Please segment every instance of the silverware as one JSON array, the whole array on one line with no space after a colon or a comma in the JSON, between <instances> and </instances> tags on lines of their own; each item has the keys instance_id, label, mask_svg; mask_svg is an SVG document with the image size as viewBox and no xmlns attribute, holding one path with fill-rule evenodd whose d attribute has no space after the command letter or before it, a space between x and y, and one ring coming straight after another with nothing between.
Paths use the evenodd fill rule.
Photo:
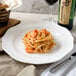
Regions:
<instances>
[{"instance_id":1,"label":"silverware","mask_svg":"<svg viewBox=\"0 0 76 76\"><path fill-rule=\"evenodd\" d=\"M65 70L66 72L66 69L70 67L75 61L76 63L76 43L74 47L74 48L71 53L70 53L62 59L61 60L56 62L52 64L45 70L44 70L40 76L46 76L46 75L47 73L51 75L47 75L47 76L54 75L55 76L54 73L55 75L58 71L59 73L59 69L61 71L62 70L61 74L65 75L63 74Z\"/></svg>"},{"instance_id":2,"label":"silverware","mask_svg":"<svg viewBox=\"0 0 76 76\"><path fill-rule=\"evenodd\" d=\"M76 52L74 52L70 57L65 60L56 62L57 63L54 63L45 70L40 76L56 76L55 74L57 74L57 72L61 71L60 74L61 75L56 75L59 76L64 76L64 74L68 67L69 68L75 61L76 63ZM61 69L62 69L63 70L61 70Z\"/></svg>"},{"instance_id":3,"label":"silverware","mask_svg":"<svg viewBox=\"0 0 76 76\"><path fill-rule=\"evenodd\" d=\"M69 63L73 58L73 62L75 62L76 58L76 52L74 52L70 57L63 61L57 64L52 68L51 67L50 72L54 73L55 72L63 66L67 64L65 63ZM71 67L72 62L71 64L67 66L67 69L70 65Z\"/></svg>"}]
</instances>

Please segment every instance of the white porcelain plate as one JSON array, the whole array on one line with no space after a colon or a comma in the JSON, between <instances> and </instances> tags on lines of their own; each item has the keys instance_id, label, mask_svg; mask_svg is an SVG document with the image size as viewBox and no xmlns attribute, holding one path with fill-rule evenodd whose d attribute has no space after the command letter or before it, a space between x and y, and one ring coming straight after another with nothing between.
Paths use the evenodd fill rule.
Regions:
<instances>
[{"instance_id":1,"label":"white porcelain plate","mask_svg":"<svg viewBox=\"0 0 76 76\"><path fill-rule=\"evenodd\" d=\"M61 59L70 52L71 52L71 51L73 48L74 44L74 40L70 32L66 29L62 27L61 27L55 23L49 22L50 21L47 21L43 22L37 23L26 25L18 25L9 29L6 33L2 39L2 46L6 53L7 53L13 58L18 61L26 63L37 64L43 64L55 62ZM39 29L43 29L45 28L50 32L51 32L53 36L56 43L56 46L52 49L50 53L40 54L30 54L26 53L23 42L22 43L22 39L26 32L31 31L29 30Z\"/></svg>"}]
</instances>

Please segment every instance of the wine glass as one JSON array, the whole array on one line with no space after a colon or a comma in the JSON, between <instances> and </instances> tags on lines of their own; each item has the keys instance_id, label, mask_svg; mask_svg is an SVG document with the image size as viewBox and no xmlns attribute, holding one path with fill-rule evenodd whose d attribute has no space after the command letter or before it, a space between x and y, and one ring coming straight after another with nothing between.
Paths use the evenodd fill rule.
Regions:
<instances>
[{"instance_id":1,"label":"wine glass","mask_svg":"<svg viewBox=\"0 0 76 76\"><path fill-rule=\"evenodd\" d=\"M49 21L56 22L54 23L58 22L53 18L53 11L52 13L53 9L53 8L55 4L58 0L44 0L47 2L45 3L49 3L48 4L51 9L51 17L49 17Z\"/></svg>"}]
</instances>

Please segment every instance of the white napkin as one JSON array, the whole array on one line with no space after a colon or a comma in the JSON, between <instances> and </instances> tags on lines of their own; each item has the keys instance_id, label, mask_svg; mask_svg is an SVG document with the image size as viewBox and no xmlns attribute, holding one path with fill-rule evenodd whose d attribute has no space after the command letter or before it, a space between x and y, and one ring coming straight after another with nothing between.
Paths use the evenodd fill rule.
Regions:
<instances>
[{"instance_id":1,"label":"white napkin","mask_svg":"<svg viewBox=\"0 0 76 76\"><path fill-rule=\"evenodd\" d=\"M35 75L36 73L36 67L34 65L30 65L25 63L20 63L12 59L10 56L6 55L0 55L0 76L37 76Z\"/></svg>"},{"instance_id":2,"label":"white napkin","mask_svg":"<svg viewBox=\"0 0 76 76\"><path fill-rule=\"evenodd\" d=\"M74 69L69 72L67 76L76 76L76 66Z\"/></svg>"},{"instance_id":3,"label":"white napkin","mask_svg":"<svg viewBox=\"0 0 76 76\"><path fill-rule=\"evenodd\" d=\"M22 5L22 1L20 0L1 0L0 2L4 4L6 4L10 7L8 8L6 9L8 10L15 9Z\"/></svg>"},{"instance_id":4,"label":"white napkin","mask_svg":"<svg viewBox=\"0 0 76 76\"><path fill-rule=\"evenodd\" d=\"M33 65L31 65L26 67L18 74L16 75L19 76L36 76L36 71L35 73L36 69Z\"/></svg>"}]
</instances>

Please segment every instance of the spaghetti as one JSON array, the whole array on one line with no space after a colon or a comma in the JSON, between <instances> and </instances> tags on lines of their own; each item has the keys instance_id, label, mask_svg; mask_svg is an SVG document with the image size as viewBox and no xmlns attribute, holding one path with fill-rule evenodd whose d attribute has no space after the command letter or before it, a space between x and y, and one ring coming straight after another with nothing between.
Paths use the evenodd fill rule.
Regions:
<instances>
[{"instance_id":1,"label":"spaghetti","mask_svg":"<svg viewBox=\"0 0 76 76\"><path fill-rule=\"evenodd\" d=\"M23 38L23 44L24 42L26 52L31 53L45 53L50 52L50 48L51 49L54 47L55 43L51 33L49 32L45 29L39 30L35 29L35 30L29 32L25 34L25 36Z\"/></svg>"}]
</instances>

